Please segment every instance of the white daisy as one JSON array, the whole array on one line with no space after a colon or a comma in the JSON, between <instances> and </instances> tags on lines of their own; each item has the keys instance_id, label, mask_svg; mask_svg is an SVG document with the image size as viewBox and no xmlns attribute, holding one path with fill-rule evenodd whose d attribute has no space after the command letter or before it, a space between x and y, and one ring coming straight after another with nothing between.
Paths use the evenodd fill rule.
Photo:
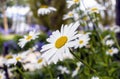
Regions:
<instances>
[{"instance_id":1,"label":"white daisy","mask_svg":"<svg viewBox=\"0 0 120 79\"><path fill-rule=\"evenodd\" d=\"M74 14L71 10L70 12L69 12L63 16L63 20L70 19L68 18L73 18Z\"/></svg>"},{"instance_id":2,"label":"white daisy","mask_svg":"<svg viewBox=\"0 0 120 79\"><path fill-rule=\"evenodd\" d=\"M44 58L41 57L36 59L38 60L35 62L35 67L38 69L42 68L42 67L47 65L47 63Z\"/></svg>"},{"instance_id":3,"label":"white daisy","mask_svg":"<svg viewBox=\"0 0 120 79\"><path fill-rule=\"evenodd\" d=\"M88 12L91 13L98 13L103 10L105 10L105 7L101 6L102 5L98 5L96 6L92 6L88 8Z\"/></svg>"},{"instance_id":4,"label":"white daisy","mask_svg":"<svg viewBox=\"0 0 120 79\"><path fill-rule=\"evenodd\" d=\"M30 69L28 70L33 71L37 69L40 69L47 65L46 61L42 58L32 58L32 60L30 62L23 65L25 69ZM35 60L35 61L34 62L34 60ZM31 67L32 67L32 68L31 69Z\"/></svg>"},{"instance_id":5,"label":"white daisy","mask_svg":"<svg viewBox=\"0 0 120 79\"><path fill-rule=\"evenodd\" d=\"M106 54L112 56L114 55L112 54L117 54L119 50L117 48L113 48L113 46L111 49L107 50Z\"/></svg>"},{"instance_id":6,"label":"white daisy","mask_svg":"<svg viewBox=\"0 0 120 79\"><path fill-rule=\"evenodd\" d=\"M62 66L58 66L58 70L60 70L63 75L65 73L68 74L71 72L67 69L67 67Z\"/></svg>"},{"instance_id":7,"label":"white daisy","mask_svg":"<svg viewBox=\"0 0 120 79\"><path fill-rule=\"evenodd\" d=\"M112 46L114 43L115 42L111 39L112 40L106 40L106 43L104 43L108 46Z\"/></svg>"},{"instance_id":8,"label":"white daisy","mask_svg":"<svg viewBox=\"0 0 120 79\"><path fill-rule=\"evenodd\" d=\"M106 27L103 29L107 30L114 31L112 32L119 33L120 31L120 27L117 25L112 26Z\"/></svg>"},{"instance_id":9,"label":"white daisy","mask_svg":"<svg viewBox=\"0 0 120 79\"><path fill-rule=\"evenodd\" d=\"M45 15L50 13L57 10L56 9L56 8L45 5L41 5L39 9L38 10L38 15Z\"/></svg>"},{"instance_id":10,"label":"white daisy","mask_svg":"<svg viewBox=\"0 0 120 79\"><path fill-rule=\"evenodd\" d=\"M79 34L78 39L75 40L75 44L74 44L76 49L77 48L79 48L77 47L81 48L85 46L89 43L90 37L89 39L89 34Z\"/></svg>"},{"instance_id":11,"label":"white daisy","mask_svg":"<svg viewBox=\"0 0 120 79\"><path fill-rule=\"evenodd\" d=\"M76 4L79 4L80 2L80 0L67 0L67 4L68 6L66 7L70 8L72 5Z\"/></svg>"},{"instance_id":12,"label":"white daisy","mask_svg":"<svg viewBox=\"0 0 120 79\"><path fill-rule=\"evenodd\" d=\"M72 23L69 25L64 25L66 26L62 25L60 32L59 30L54 31L51 36L47 39L47 41L49 44L43 46L41 52L44 52L42 56L44 58L45 58L49 65L51 62L57 63L58 60L62 60L61 61L64 59L64 55L68 55L71 54L69 50L70 47L73 47L73 42L74 44L73 40L77 38L76 37L77 31L76 31L79 26L79 22L75 22L77 23Z\"/></svg>"},{"instance_id":13,"label":"white daisy","mask_svg":"<svg viewBox=\"0 0 120 79\"><path fill-rule=\"evenodd\" d=\"M22 48L24 47L26 43L32 40L36 40L34 39L38 38L39 33L34 31L30 31L29 34L24 36L24 38L19 39L19 41L18 45Z\"/></svg>"},{"instance_id":14,"label":"white daisy","mask_svg":"<svg viewBox=\"0 0 120 79\"><path fill-rule=\"evenodd\" d=\"M94 76L90 79L99 79L99 77L95 76Z\"/></svg>"},{"instance_id":15,"label":"white daisy","mask_svg":"<svg viewBox=\"0 0 120 79\"><path fill-rule=\"evenodd\" d=\"M75 77L77 75L80 68L82 64L81 62L77 62L77 67L76 68L72 73L72 77Z\"/></svg>"},{"instance_id":16,"label":"white daisy","mask_svg":"<svg viewBox=\"0 0 120 79\"><path fill-rule=\"evenodd\" d=\"M71 18L75 18L76 20L76 17L80 16L74 11L71 11L69 12L63 16L63 20L70 19Z\"/></svg>"},{"instance_id":17,"label":"white daisy","mask_svg":"<svg viewBox=\"0 0 120 79\"><path fill-rule=\"evenodd\" d=\"M22 53L20 54L8 55L6 56L4 62L5 60L5 64L9 66L11 64L16 64L19 60L21 62L27 57L27 53Z\"/></svg>"}]
</instances>

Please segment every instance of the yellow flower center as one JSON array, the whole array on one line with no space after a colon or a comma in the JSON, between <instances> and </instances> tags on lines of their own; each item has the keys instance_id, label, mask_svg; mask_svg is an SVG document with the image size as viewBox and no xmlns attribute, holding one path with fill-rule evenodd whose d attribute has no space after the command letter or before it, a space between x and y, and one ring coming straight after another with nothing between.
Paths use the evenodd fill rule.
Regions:
<instances>
[{"instance_id":1,"label":"yellow flower center","mask_svg":"<svg viewBox=\"0 0 120 79\"><path fill-rule=\"evenodd\" d=\"M66 43L68 39L67 36L61 36L60 39L59 37L55 43L55 47L59 49L59 48L63 47Z\"/></svg>"},{"instance_id":2,"label":"yellow flower center","mask_svg":"<svg viewBox=\"0 0 120 79\"><path fill-rule=\"evenodd\" d=\"M83 44L83 42L85 41L81 40L80 39L79 44Z\"/></svg>"},{"instance_id":3,"label":"yellow flower center","mask_svg":"<svg viewBox=\"0 0 120 79\"><path fill-rule=\"evenodd\" d=\"M12 59L14 57L11 55L6 55L5 58L8 59Z\"/></svg>"},{"instance_id":4,"label":"yellow flower center","mask_svg":"<svg viewBox=\"0 0 120 79\"><path fill-rule=\"evenodd\" d=\"M16 57L17 62L18 61L22 59L21 57Z\"/></svg>"},{"instance_id":5,"label":"yellow flower center","mask_svg":"<svg viewBox=\"0 0 120 79\"><path fill-rule=\"evenodd\" d=\"M113 53L113 50L111 49L107 51L110 53Z\"/></svg>"},{"instance_id":6,"label":"yellow flower center","mask_svg":"<svg viewBox=\"0 0 120 79\"><path fill-rule=\"evenodd\" d=\"M46 5L41 5L40 8L48 8L48 6Z\"/></svg>"},{"instance_id":7,"label":"yellow flower center","mask_svg":"<svg viewBox=\"0 0 120 79\"><path fill-rule=\"evenodd\" d=\"M32 36L30 35L28 35L26 39L27 41L28 39L28 41L32 39Z\"/></svg>"},{"instance_id":8,"label":"yellow flower center","mask_svg":"<svg viewBox=\"0 0 120 79\"><path fill-rule=\"evenodd\" d=\"M77 3L81 0L72 0L76 3Z\"/></svg>"},{"instance_id":9,"label":"yellow flower center","mask_svg":"<svg viewBox=\"0 0 120 79\"><path fill-rule=\"evenodd\" d=\"M39 59L38 59L37 63L40 63L44 60L41 58Z\"/></svg>"},{"instance_id":10,"label":"yellow flower center","mask_svg":"<svg viewBox=\"0 0 120 79\"><path fill-rule=\"evenodd\" d=\"M85 16L82 18L84 21L88 20L88 18L89 17Z\"/></svg>"},{"instance_id":11,"label":"yellow flower center","mask_svg":"<svg viewBox=\"0 0 120 79\"><path fill-rule=\"evenodd\" d=\"M71 17L73 16L73 13L71 13L67 14Z\"/></svg>"},{"instance_id":12,"label":"yellow flower center","mask_svg":"<svg viewBox=\"0 0 120 79\"><path fill-rule=\"evenodd\" d=\"M98 8L96 7L92 7L94 8L91 8L92 13L93 12L98 11Z\"/></svg>"},{"instance_id":13,"label":"yellow flower center","mask_svg":"<svg viewBox=\"0 0 120 79\"><path fill-rule=\"evenodd\" d=\"M0 74L0 79L2 79L2 76Z\"/></svg>"}]
</instances>

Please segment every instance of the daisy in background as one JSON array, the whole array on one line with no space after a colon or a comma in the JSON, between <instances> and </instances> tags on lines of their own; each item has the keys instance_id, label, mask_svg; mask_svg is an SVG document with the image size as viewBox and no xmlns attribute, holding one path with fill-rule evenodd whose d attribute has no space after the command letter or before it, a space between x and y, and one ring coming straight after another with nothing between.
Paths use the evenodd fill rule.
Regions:
<instances>
[{"instance_id":1,"label":"daisy in background","mask_svg":"<svg viewBox=\"0 0 120 79\"><path fill-rule=\"evenodd\" d=\"M19 39L19 41L18 45L22 48L24 47L26 43L32 40L36 40L35 39L39 37L37 36L41 33L35 31L34 29L34 31L30 31L29 34L24 36L24 38Z\"/></svg>"},{"instance_id":2,"label":"daisy in background","mask_svg":"<svg viewBox=\"0 0 120 79\"><path fill-rule=\"evenodd\" d=\"M76 18L75 19L77 18L77 20L79 16L75 11L71 11L69 12L63 16L63 20L69 19L72 18L70 19L74 18L72 19Z\"/></svg>"},{"instance_id":3,"label":"daisy in background","mask_svg":"<svg viewBox=\"0 0 120 79\"><path fill-rule=\"evenodd\" d=\"M39 9L38 10L38 15L43 15L50 14L52 12L57 11L56 8L49 6L45 5L41 5Z\"/></svg>"},{"instance_id":4,"label":"daisy in background","mask_svg":"<svg viewBox=\"0 0 120 79\"><path fill-rule=\"evenodd\" d=\"M38 69L42 68L42 67L47 65L47 61L46 63L45 59L42 58L40 52L33 52L35 53L30 53L26 56L28 57L24 59L26 60L22 61L26 64L22 65L26 68L24 69L29 69L31 71L35 71L33 70ZM30 68L33 67L32 69ZM32 60L31 61L31 59L32 59Z\"/></svg>"},{"instance_id":5,"label":"daisy in background","mask_svg":"<svg viewBox=\"0 0 120 79\"><path fill-rule=\"evenodd\" d=\"M85 33L87 34L80 34L78 35L78 39L76 39L74 45L75 45L75 49L79 47L80 48L84 47L85 46L89 43L90 38L89 37L89 33Z\"/></svg>"},{"instance_id":6,"label":"daisy in background","mask_svg":"<svg viewBox=\"0 0 120 79\"><path fill-rule=\"evenodd\" d=\"M116 48L111 47L113 48L107 50L106 54L112 56L115 54L116 54L120 51Z\"/></svg>"},{"instance_id":7,"label":"daisy in background","mask_svg":"<svg viewBox=\"0 0 120 79\"><path fill-rule=\"evenodd\" d=\"M80 4L80 0L67 0L67 6L69 9L72 5L79 4Z\"/></svg>"},{"instance_id":8,"label":"daisy in background","mask_svg":"<svg viewBox=\"0 0 120 79\"><path fill-rule=\"evenodd\" d=\"M67 67L62 66L58 66L58 70L62 71L61 72L61 74L66 74L64 73L69 74L70 74L70 72L67 68Z\"/></svg>"},{"instance_id":9,"label":"daisy in background","mask_svg":"<svg viewBox=\"0 0 120 79\"><path fill-rule=\"evenodd\" d=\"M115 42L111 39L110 40L106 40L105 44L108 46L112 46Z\"/></svg>"},{"instance_id":10,"label":"daisy in background","mask_svg":"<svg viewBox=\"0 0 120 79\"><path fill-rule=\"evenodd\" d=\"M32 62L34 61L26 63L23 65L23 66L25 70L28 70L33 71L37 69L40 69L47 65L47 64L43 58L38 58L40 59L37 58L32 59L36 61Z\"/></svg>"},{"instance_id":11,"label":"daisy in background","mask_svg":"<svg viewBox=\"0 0 120 79\"><path fill-rule=\"evenodd\" d=\"M95 6L88 7L88 12L91 13L99 13L101 11L105 10L105 7L104 7L100 5L93 5Z\"/></svg>"},{"instance_id":12,"label":"daisy in background","mask_svg":"<svg viewBox=\"0 0 120 79\"><path fill-rule=\"evenodd\" d=\"M37 58L37 61L34 63L36 68L39 69L43 68L42 67L47 65L47 63L45 59L41 57Z\"/></svg>"},{"instance_id":13,"label":"daisy in background","mask_svg":"<svg viewBox=\"0 0 120 79\"><path fill-rule=\"evenodd\" d=\"M47 40L48 44L47 44L43 46L42 47L41 52L44 52L41 57L46 59L46 60L48 63L49 64L52 62L56 64L60 59L61 62L64 58L64 55L68 55L68 57L70 53L71 54L69 50L69 48L74 46L73 43L74 45L74 41L72 40L76 39L77 33L77 31L76 31L79 26L79 22L75 22L77 23L72 23L69 25L62 25L60 32L59 30L54 31Z\"/></svg>"},{"instance_id":14,"label":"daisy in background","mask_svg":"<svg viewBox=\"0 0 120 79\"><path fill-rule=\"evenodd\" d=\"M119 33L120 31L120 27L117 25L113 25L115 26L110 26L104 27L104 30L108 30L112 31L116 33Z\"/></svg>"},{"instance_id":15,"label":"daisy in background","mask_svg":"<svg viewBox=\"0 0 120 79\"><path fill-rule=\"evenodd\" d=\"M84 65L80 62L77 62L76 65L77 65L76 69L72 72L72 77L75 77L78 73L81 66L82 65Z\"/></svg>"},{"instance_id":16,"label":"daisy in background","mask_svg":"<svg viewBox=\"0 0 120 79\"><path fill-rule=\"evenodd\" d=\"M16 64L19 60L19 62L23 62L23 61L27 56L28 53L25 52L25 53L18 54L10 55L5 56L4 63L9 66L9 65L14 64Z\"/></svg>"},{"instance_id":17,"label":"daisy in background","mask_svg":"<svg viewBox=\"0 0 120 79\"><path fill-rule=\"evenodd\" d=\"M94 76L90 79L99 79L99 77L95 76Z\"/></svg>"}]
</instances>

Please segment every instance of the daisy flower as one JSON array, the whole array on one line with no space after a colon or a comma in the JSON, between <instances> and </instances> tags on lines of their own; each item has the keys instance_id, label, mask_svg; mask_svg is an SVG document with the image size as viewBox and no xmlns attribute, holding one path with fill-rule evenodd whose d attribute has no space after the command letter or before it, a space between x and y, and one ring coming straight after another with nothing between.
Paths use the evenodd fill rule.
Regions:
<instances>
[{"instance_id":1,"label":"daisy flower","mask_svg":"<svg viewBox=\"0 0 120 79\"><path fill-rule=\"evenodd\" d=\"M35 67L38 69L42 68L42 67L47 65L47 63L44 58L41 57L36 59L38 60L35 62Z\"/></svg>"},{"instance_id":2,"label":"daisy flower","mask_svg":"<svg viewBox=\"0 0 120 79\"><path fill-rule=\"evenodd\" d=\"M75 17L79 18L77 17L79 16L75 11L71 11L69 12L63 16L63 20L70 19L70 18L74 18L77 19Z\"/></svg>"},{"instance_id":3,"label":"daisy flower","mask_svg":"<svg viewBox=\"0 0 120 79\"><path fill-rule=\"evenodd\" d=\"M70 19L68 18L73 18L74 14L71 10L70 12L69 12L63 16L63 20Z\"/></svg>"},{"instance_id":4,"label":"daisy flower","mask_svg":"<svg viewBox=\"0 0 120 79\"><path fill-rule=\"evenodd\" d=\"M67 69L67 67L62 66L58 66L58 70L60 70L63 75L65 73L68 74L71 72Z\"/></svg>"},{"instance_id":5,"label":"daisy flower","mask_svg":"<svg viewBox=\"0 0 120 79\"><path fill-rule=\"evenodd\" d=\"M104 7L100 5L95 5L97 6L92 6L88 8L88 12L91 13L99 13L99 11L105 10L105 7Z\"/></svg>"},{"instance_id":6,"label":"daisy flower","mask_svg":"<svg viewBox=\"0 0 120 79\"><path fill-rule=\"evenodd\" d=\"M33 58L35 59L32 59L36 61L32 61L23 65L26 70L29 69L31 71L35 71L33 70L44 68L42 67L47 65L46 61L42 58Z\"/></svg>"},{"instance_id":7,"label":"daisy flower","mask_svg":"<svg viewBox=\"0 0 120 79\"><path fill-rule=\"evenodd\" d=\"M114 43L115 42L111 39L112 40L106 40L106 43L104 43L108 46L112 46Z\"/></svg>"},{"instance_id":8,"label":"daisy flower","mask_svg":"<svg viewBox=\"0 0 120 79\"><path fill-rule=\"evenodd\" d=\"M18 45L22 48L24 47L26 43L32 40L36 40L34 39L38 38L39 33L34 31L30 31L29 34L24 36L24 38L19 39L19 41Z\"/></svg>"},{"instance_id":9,"label":"daisy flower","mask_svg":"<svg viewBox=\"0 0 120 79\"><path fill-rule=\"evenodd\" d=\"M16 64L19 60L21 62L27 57L27 53L26 52L24 53L11 55L7 55L5 58L5 64L9 66L9 65L14 64Z\"/></svg>"},{"instance_id":10,"label":"daisy flower","mask_svg":"<svg viewBox=\"0 0 120 79\"><path fill-rule=\"evenodd\" d=\"M41 5L39 9L38 10L38 15L45 15L50 13L57 10L56 9L56 8L45 5Z\"/></svg>"},{"instance_id":11,"label":"daisy flower","mask_svg":"<svg viewBox=\"0 0 120 79\"><path fill-rule=\"evenodd\" d=\"M94 76L90 79L99 79L99 77L95 76Z\"/></svg>"},{"instance_id":12,"label":"daisy flower","mask_svg":"<svg viewBox=\"0 0 120 79\"><path fill-rule=\"evenodd\" d=\"M114 55L112 54L117 54L119 50L117 48L113 48L113 46L111 49L107 50L106 54L112 56Z\"/></svg>"},{"instance_id":13,"label":"daisy flower","mask_svg":"<svg viewBox=\"0 0 120 79\"><path fill-rule=\"evenodd\" d=\"M117 25L112 26L106 27L103 29L107 30L114 31L112 32L119 33L120 31L120 27Z\"/></svg>"},{"instance_id":14,"label":"daisy flower","mask_svg":"<svg viewBox=\"0 0 120 79\"><path fill-rule=\"evenodd\" d=\"M81 48L87 45L90 39L89 36L89 34L79 34L78 37L79 38L75 40L75 45L74 43L75 47L75 48L79 48L77 47Z\"/></svg>"},{"instance_id":15,"label":"daisy flower","mask_svg":"<svg viewBox=\"0 0 120 79\"><path fill-rule=\"evenodd\" d=\"M43 59L44 57L48 63L49 64L52 62L56 64L58 60L62 60L61 61L64 59L64 55L68 55L68 57L70 53L71 54L69 50L70 47L73 47L73 42L74 44L73 40L76 39L77 31L76 31L79 26L79 22L75 22L77 23L72 23L69 25L64 25L66 26L62 25L60 32L59 30L54 31L47 40L47 41L49 44L43 46L41 52L45 52L42 54Z\"/></svg>"},{"instance_id":16,"label":"daisy flower","mask_svg":"<svg viewBox=\"0 0 120 79\"><path fill-rule=\"evenodd\" d=\"M67 4L69 9L72 5L76 4L79 4L80 2L80 0L67 0Z\"/></svg>"}]
</instances>

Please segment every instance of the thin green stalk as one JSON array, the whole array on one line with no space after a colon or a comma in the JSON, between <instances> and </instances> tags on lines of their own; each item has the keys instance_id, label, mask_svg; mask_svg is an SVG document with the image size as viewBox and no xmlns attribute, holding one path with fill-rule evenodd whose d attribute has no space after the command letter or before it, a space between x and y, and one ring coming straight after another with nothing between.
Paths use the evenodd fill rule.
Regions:
<instances>
[{"instance_id":1,"label":"thin green stalk","mask_svg":"<svg viewBox=\"0 0 120 79\"><path fill-rule=\"evenodd\" d=\"M115 42L118 49L120 50L120 47L117 40L115 36L115 34L114 32L113 38Z\"/></svg>"},{"instance_id":2,"label":"thin green stalk","mask_svg":"<svg viewBox=\"0 0 120 79\"><path fill-rule=\"evenodd\" d=\"M85 62L73 53L74 52L70 49L71 54L78 60L86 66L92 71L95 73L97 73L95 72L97 71L92 68Z\"/></svg>"},{"instance_id":3,"label":"thin green stalk","mask_svg":"<svg viewBox=\"0 0 120 79\"><path fill-rule=\"evenodd\" d=\"M71 69L68 63L65 61L65 63L68 69L70 70Z\"/></svg>"},{"instance_id":4,"label":"thin green stalk","mask_svg":"<svg viewBox=\"0 0 120 79\"><path fill-rule=\"evenodd\" d=\"M50 75L50 79L54 79L52 73L48 67L49 66L45 67L49 73Z\"/></svg>"},{"instance_id":5,"label":"thin green stalk","mask_svg":"<svg viewBox=\"0 0 120 79\"><path fill-rule=\"evenodd\" d=\"M29 78L29 77L25 75L23 71L18 67L16 67L19 72L22 76L22 77L26 79Z\"/></svg>"}]
</instances>

